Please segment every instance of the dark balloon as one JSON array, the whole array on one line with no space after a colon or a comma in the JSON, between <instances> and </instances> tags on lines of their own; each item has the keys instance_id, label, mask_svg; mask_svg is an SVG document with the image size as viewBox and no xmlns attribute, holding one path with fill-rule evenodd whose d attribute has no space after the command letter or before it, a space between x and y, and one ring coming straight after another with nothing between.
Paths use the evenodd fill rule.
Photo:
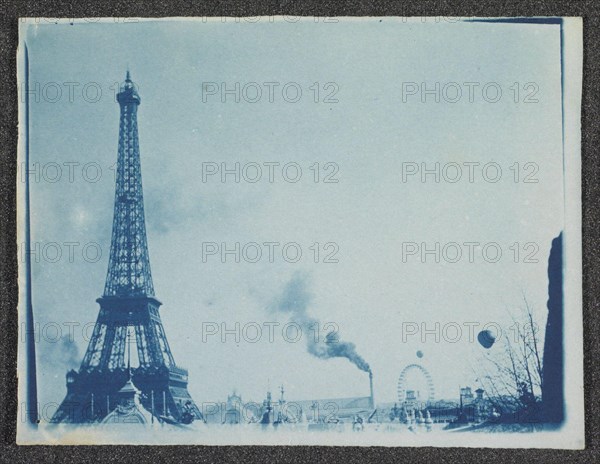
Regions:
<instances>
[{"instance_id":1,"label":"dark balloon","mask_svg":"<svg viewBox=\"0 0 600 464\"><path fill-rule=\"evenodd\" d=\"M418 358L422 358L424 355L422 351L420 350L419 349L416 353L416 354Z\"/></svg>"},{"instance_id":2,"label":"dark balloon","mask_svg":"<svg viewBox=\"0 0 600 464\"><path fill-rule=\"evenodd\" d=\"M477 336L479 342L483 347L487 349L491 348L495 341L495 336L488 330L484 330L480 332L479 331L478 338Z\"/></svg>"}]
</instances>

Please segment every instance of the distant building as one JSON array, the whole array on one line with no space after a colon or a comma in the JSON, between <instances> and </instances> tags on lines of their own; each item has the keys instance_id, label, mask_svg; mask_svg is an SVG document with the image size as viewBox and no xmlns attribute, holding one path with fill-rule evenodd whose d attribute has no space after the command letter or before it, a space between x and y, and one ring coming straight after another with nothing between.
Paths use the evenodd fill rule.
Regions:
<instances>
[{"instance_id":1,"label":"distant building","mask_svg":"<svg viewBox=\"0 0 600 464\"><path fill-rule=\"evenodd\" d=\"M280 398L276 400L269 390L263 402L244 402L240 393L234 392L227 396L227 402L213 403L207 408L204 419L207 423L234 424L243 424L252 423L277 426L281 424L326 424L351 423L359 418L365 422L378 422L377 409L372 407L372 396L358 397L289 401L284 398L284 388L279 386Z\"/></svg>"},{"instance_id":2,"label":"distant building","mask_svg":"<svg viewBox=\"0 0 600 464\"><path fill-rule=\"evenodd\" d=\"M474 396L471 387L461 387L460 390L460 395L462 399L463 405L467 405L472 403L475 397Z\"/></svg>"},{"instance_id":3,"label":"distant building","mask_svg":"<svg viewBox=\"0 0 600 464\"><path fill-rule=\"evenodd\" d=\"M474 407L473 416L475 422L481 422L489 418L494 412L494 408L490 400L484 398L485 391L479 387L475 392L476 396L472 402L472 404Z\"/></svg>"},{"instance_id":4,"label":"distant building","mask_svg":"<svg viewBox=\"0 0 600 464\"><path fill-rule=\"evenodd\" d=\"M370 396L365 397L359 397L313 400L293 401L289 403L288 410L293 406L301 409L306 415L306 419L310 422L317 422L332 423L352 420L356 416L360 416L366 419L373 413L372 400Z\"/></svg>"},{"instance_id":5,"label":"distant building","mask_svg":"<svg viewBox=\"0 0 600 464\"><path fill-rule=\"evenodd\" d=\"M243 422L243 417L242 415L244 406L242 400L241 396L234 391L232 395L228 395L224 416L223 423L230 424L238 424Z\"/></svg>"},{"instance_id":6,"label":"distant building","mask_svg":"<svg viewBox=\"0 0 600 464\"><path fill-rule=\"evenodd\" d=\"M425 406L420 399L420 392L416 390L406 390L406 393L404 401L402 405L405 410L414 409L421 409Z\"/></svg>"}]
</instances>

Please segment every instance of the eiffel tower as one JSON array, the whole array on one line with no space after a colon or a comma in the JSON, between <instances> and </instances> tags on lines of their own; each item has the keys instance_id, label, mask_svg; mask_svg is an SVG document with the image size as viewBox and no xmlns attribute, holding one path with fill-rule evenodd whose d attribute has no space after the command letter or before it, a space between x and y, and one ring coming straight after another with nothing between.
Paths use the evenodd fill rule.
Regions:
<instances>
[{"instance_id":1,"label":"eiffel tower","mask_svg":"<svg viewBox=\"0 0 600 464\"><path fill-rule=\"evenodd\" d=\"M150 266L146 234L137 121L137 110L141 100L128 71L117 97L120 108L120 122L114 215L108 271L103 296L96 300L101 308L85 355L78 371L72 370L66 374L67 395L50 421L54 423L99 422L118 406L117 393L130 379L141 392L141 404L161 421L187 423L203 416L187 391L188 372L175 364L159 313L160 302L155 296ZM135 340L135 351L139 365L130 372L128 366L130 359L125 359L126 345L129 350L131 340Z\"/></svg>"}]
</instances>

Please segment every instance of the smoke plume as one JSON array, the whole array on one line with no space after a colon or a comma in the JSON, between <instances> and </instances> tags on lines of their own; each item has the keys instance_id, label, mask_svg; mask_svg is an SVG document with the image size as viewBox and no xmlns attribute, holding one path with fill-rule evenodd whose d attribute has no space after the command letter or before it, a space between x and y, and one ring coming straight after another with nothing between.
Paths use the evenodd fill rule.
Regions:
<instances>
[{"instance_id":1,"label":"smoke plume","mask_svg":"<svg viewBox=\"0 0 600 464\"><path fill-rule=\"evenodd\" d=\"M358 354L354 343L341 341L336 333L330 332L323 337L319 332L315 337L315 327L322 328L318 320L308 315L307 310L312 301L312 297L307 288L307 277L297 272L286 285L282 293L271 305L272 311L290 314L292 321L298 323L302 328L304 337L307 341L307 349L309 353L321 359L338 358L346 358L364 372L370 372L369 364Z\"/></svg>"}]
</instances>

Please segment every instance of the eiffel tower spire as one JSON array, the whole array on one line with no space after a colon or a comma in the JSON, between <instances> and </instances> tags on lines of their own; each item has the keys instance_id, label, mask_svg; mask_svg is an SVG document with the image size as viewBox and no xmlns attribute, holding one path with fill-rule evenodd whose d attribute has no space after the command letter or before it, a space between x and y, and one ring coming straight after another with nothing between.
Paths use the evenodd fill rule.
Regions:
<instances>
[{"instance_id":1,"label":"eiffel tower spire","mask_svg":"<svg viewBox=\"0 0 600 464\"><path fill-rule=\"evenodd\" d=\"M142 391L142 402L147 409L154 409L151 403L156 394L162 401L156 406L166 417L161 419L186 423L203 416L187 391L188 372L175 364L159 313L160 301L155 297L151 274L146 234L137 120L137 112L141 99L128 71L117 97L120 108L120 122L113 226L108 270L103 296L97 300L100 310L85 356L78 372L73 370L67 374L67 396L53 417L52 422L85 422L96 421L109 414L121 388L130 380ZM93 398L107 398L106 411L98 411L99 417L91 418L86 407ZM135 346L139 366L132 370L130 332L135 335Z\"/></svg>"}]
</instances>

